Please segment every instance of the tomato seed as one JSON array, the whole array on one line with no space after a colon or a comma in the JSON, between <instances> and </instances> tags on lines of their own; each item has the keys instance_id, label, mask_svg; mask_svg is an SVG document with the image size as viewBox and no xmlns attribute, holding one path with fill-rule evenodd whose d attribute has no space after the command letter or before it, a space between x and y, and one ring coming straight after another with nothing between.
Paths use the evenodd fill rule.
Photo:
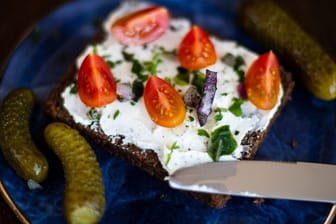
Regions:
<instances>
[{"instance_id":1,"label":"tomato seed","mask_svg":"<svg viewBox=\"0 0 336 224\"><path fill-rule=\"evenodd\" d=\"M209 57L208 53L203 51L202 54L203 57L208 58Z\"/></svg>"}]
</instances>

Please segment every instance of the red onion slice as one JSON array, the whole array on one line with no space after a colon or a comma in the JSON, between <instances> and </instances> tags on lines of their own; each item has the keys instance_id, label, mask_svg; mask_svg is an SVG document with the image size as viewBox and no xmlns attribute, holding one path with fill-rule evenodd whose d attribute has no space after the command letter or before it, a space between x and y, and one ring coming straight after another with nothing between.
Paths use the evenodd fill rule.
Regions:
<instances>
[{"instance_id":1,"label":"red onion slice","mask_svg":"<svg viewBox=\"0 0 336 224\"><path fill-rule=\"evenodd\" d=\"M121 101L128 101L132 100L132 99L134 96L134 94L133 94L131 85L127 83L118 83L117 85L117 89L118 99Z\"/></svg>"},{"instance_id":2,"label":"red onion slice","mask_svg":"<svg viewBox=\"0 0 336 224\"><path fill-rule=\"evenodd\" d=\"M212 111L212 106L215 94L215 93L217 89L216 84L217 86L217 72L206 70L206 78L203 89L203 96L199 105L197 109L198 121L199 119L200 126L204 126L208 118Z\"/></svg>"}]
</instances>

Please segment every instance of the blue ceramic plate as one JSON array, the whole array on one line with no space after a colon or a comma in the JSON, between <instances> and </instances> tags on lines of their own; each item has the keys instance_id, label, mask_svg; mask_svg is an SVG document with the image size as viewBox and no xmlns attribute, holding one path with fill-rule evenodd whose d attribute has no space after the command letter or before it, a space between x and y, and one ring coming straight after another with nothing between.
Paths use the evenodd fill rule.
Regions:
<instances>
[{"instance_id":1,"label":"blue ceramic plate","mask_svg":"<svg viewBox=\"0 0 336 224\"><path fill-rule=\"evenodd\" d=\"M101 1L75 1L60 8L38 23L33 31L14 52L3 75L0 91L1 100L11 89L21 86L32 88L38 95L38 104L32 118L32 130L35 141L47 156L50 163L50 175L43 184L43 189L29 190L25 181L19 178L0 155L0 176L5 189L23 215L32 223L64 223L62 204L64 185L62 168L59 161L48 149L43 140L43 129L49 121L43 113L43 105L48 93L97 30L97 22L105 17L119 3L114 0L105 0ZM251 198L233 197L224 209L212 209L201 204L183 193L171 189L164 183L110 155L93 145L102 169L106 191L107 202L106 211L101 223L239 223L323 223L331 207L331 204L280 200L266 200L262 205L256 205ZM322 102L313 98L297 84L291 99L275 123L257 154L255 159L294 161L305 161L329 163L336 163L336 102ZM194 0L191 5L189 1L171 0L153 1L168 7L174 15L187 17L204 27L210 32L224 38L234 39L258 52L265 51L245 35L236 24L237 1L203 0ZM293 147L291 141L297 141L297 146Z\"/></svg>"}]
</instances>

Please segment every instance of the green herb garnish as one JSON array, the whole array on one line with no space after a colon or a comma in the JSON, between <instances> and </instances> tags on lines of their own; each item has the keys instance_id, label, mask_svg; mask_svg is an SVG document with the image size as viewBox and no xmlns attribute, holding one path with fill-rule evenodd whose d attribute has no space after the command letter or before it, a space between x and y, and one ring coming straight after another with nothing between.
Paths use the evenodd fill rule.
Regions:
<instances>
[{"instance_id":1,"label":"green herb garnish","mask_svg":"<svg viewBox=\"0 0 336 224\"><path fill-rule=\"evenodd\" d=\"M137 78L144 82L145 81L147 80L148 76L149 75L144 75L143 72L144 68L143 66L138 60L134 59L132 61L132 67L131 69L132 73L136 74Z\"/></svg>"},{"instance_id":2,"label":"green herb garnish","mask_svg":"<svg viewBox=\"0 0 336 224\"><path fill-rule=\"evenodd\" d=\"M161 56L161 52L155 52L152 57L152 60L150 61L145 61L144 64L144 68L148 73L153 74L157 74L157 69L158 63L159 65L162 61Z\"/></svg>"},{"instance_id":3,"label":"green herb garnish","mask_svg":"<svg viewBox=\"0 0 336 224\"><path fill-rule=\"evenodd\" d=\"M87 112L86 116L87 114L88 119L96 121L99 121L102 115L101 112L94 108L92 108Z\"/></svg>"},{"instance_id":4,"label":"green herb garnish","mask_svg":"<svg viewBox=\"0 0 336 224\"><path fill-rule=\"evenodd\" d=\"M235 62L234 67L233 67L237 74L238 74L239 80L240 83L244 82L245 77L245 73L240 67L243 65L245 65L245 61L243 57L239 55L238 55L235 60Z\"/></svg>"},{"instance_id":5,"label":"green herb garnish","mask_svg":"<svg viewBox=\"0 0 336 224\"><path fill-rule=\"evenodd\" d=\"M221 109L219 108L218 107L215 111L214 121L215 120L217 122L221 121L223 119L223 115Z\"/></svg>"},{"instance_id":6,"label":"green herb garnish","mask_svg":"<svg viewBox=\"0 0 336 224\"><path fill-rule=\"evenodd\" d=\"M114 120L119 116L120 112L119 110L116 110L113 115L113 120Z\"/></svg>"},{"instance_id":7,"label":"green herb garnish","mask_svg":"<svg viewBox=\"0 0 336 224\"><path fill-rule=\"evenodd\" d=\"M106 60L107 63L111 69L115 68L115 66L121 63L123 62L121 60L115 61L115 62L110 60Z\"/></svg>"},{"instance_id":8,"label":"green herb garnish","mask_svg":"<svg viewBox=\"0 0 336 224\"><path fill-rule=\"evenodd\" d=\"M199 136L203 136L209 138L210 138L210 136L208 132L204 129L199 129L198 128L197 133Z\"/></svg>"},{"instance_id":9,"label":"green herb garnish","mask_svg":"<svg viewBox=\"0 0 336 224\"><path fill-rule=\"evenodd\" d=\"M77 94L78 91L77 86L75 83L71 86L70 93L72 95Z\"/></svg>"},{"instance_id":10,"label":"green herb garnish","mask_svg":"<svg viewBox=\"0 0 336 224\"><path fill-rule=\"evenodd\" d=\"M177 68L177 74L173 79L175 84L183 86L189 84L190 74L190 72L186 69L180 66L178 67Z\"/></svg>"},{"instance_id":11,"label":"green herb garnish","mask_svg":"<svg viewBox=\"0 0 336 224\"><path fill-rule=\"evenodd\" d=\"M142 81L140 80L134 80L132 84L132 91L134 95L133 99L136 103L138 101L143 94L144 90L144 85Z\"/></svg>"},{"instance_id":12,"label":"green herb garnish","mask_svg":"<svg viewBox=\"0 0 336 224\"><path fill-rule=\"evenodd\" d=\"M233 98L232 100L233 102L229 108L227 109L236 116L237 116L237 117L242 115L241 105L245 102L245 100L241 98Z\"/></svg>"},{"instance_id":13,"label":"green herb garnish","mask_svg":"<svg viewBox=\"0 0 336 224\"><path fill-rule=\"evenodd\" d=\"M131 62L132 62L133 58L134 60L134 55L126 52L127 51L123 50L122 53L123 56L126 61Z\"/></svg>"},{"instance_id":14,"label":"green herb garnish","mask_svg":"<svg viewBox=\"0 0 336 224\"><path fill-rule=\"evenodd\" d=\"M169 29L174 32L178 30L177 29L175 26L171 25L170 24Z\"/></svg>"},{"instance_id":15,"label":"green herb garnish","mask_svg":"<svg viewBox=\"0 0 336 224\"><path fill-rule=\"evenodd\" d=\"M168 83L172 85L172 81L170 77L164 77L164 80L168 82Z\"/></svg>"},{"instance_id":16,"label":"green herb garnish","mask_svg":"<svg viewBox=\"0 0 336 224\"><path fill-rule=\"evenodd\" d=\"M193 77L192 81L192 85L193 85L197 88L197 92L198 91L200 95L203 95L203 89L206 77L205 74L198 70L194 70L196 71L192 71Z\"/></svg>"},{"instance_id":17,"label":"green herb garnish","mask_svg":"<svg viewBox=\"0 0 336 224\"><path fill-rule=\"evenodd\" d=\"M210 140L208 152L209 156L214 160L212 161L218 161L221 155L228 155L232 153L237 147L237 143L232 134L230 130L230 129L229 125L225 125L216 129L212 132L210 136Z\"/></svg>"},{"instance_id":18,"label":"green herb garnish","mask_svg":"<svg viewBox=\"0 0 336 224\"><path fill-rule=\"evenodd\" d=\"M179 148L179 147L175 141L169 148L170 151L169 152L167 155L166 161L165 162L166 167L171 159L171 157L174 149L175 150Z\"/></svg>"},{"instance_id":19,"label":"green herb garnish","mask_svg":"<svg viewBox=\"0 0 336 224\"><path fill-rule=\"evenodd\" d=\"M164 48L165 47L160 46L159 49L162 54L167 55L176 56L177 54L177 50L175 49L173 49L169 51Z\"/></svg>"},{"instance_id":20,"label":"green herb garnish","mask_svg":"<svg viewBox=\"0 0 336 224\"><path fill-rule=\"evenodd\" d=\"M137 77L137 78L143 82L145 82L148 78L149 75L156 75L157 73L157 68L158 64L162 62L161 57L160 58L161 54L160 52L155 52L153 55L151 60L143 62L143 64L138 60L133 57L135 56L125 53L127 52L123 52L125 60L127 60L132 62L132 66L131 70Z\"/></svg>"}]
</instances>

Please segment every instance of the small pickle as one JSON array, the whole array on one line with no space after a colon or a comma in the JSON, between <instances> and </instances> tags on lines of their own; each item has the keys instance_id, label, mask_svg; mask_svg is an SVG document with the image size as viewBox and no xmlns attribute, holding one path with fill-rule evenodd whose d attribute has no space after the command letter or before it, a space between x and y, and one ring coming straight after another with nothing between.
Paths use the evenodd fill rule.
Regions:
<instances>
[{"instance_id":1,"label":"small pickle","mask_svg":"<svg viewBox=\"0 0 336 224\"><path fill-rule=\"evenodd\" d=\"M37 148L32 139L29 128L29 121L35 101L35 96L31 89L20 88L12 91L6 96L0 108L0 147L5 158L13 169L15 170L17 174L26 180L32 180L40 183L46 178L48 171L48 163L46 159L43 155Z\"/></svg>"},{"instance_id":2,"label":"small pickle","mask_svg":"<svg viewBox=\"0 0 336 224\"><path fill-rule=\"evenodd\" d=\"M63 166L65 177L64 211L66 220L68 223L77 224L85 224L98 223L103 215L105 207L105 197L104 188L101 171L95 155L87 141L80 135L78 131L62 123L56 122L48 125L45 130L44 134L46 141L49 146L61 160Z\"/></svg>"},{"instance_id":3,"label":"small pickle","mask_svg":"<svg viewBox=\"0 0 336 224\"><path fill-rule=\"evenodd\" d=\"M240 9L240 22L244 29L253 37L262 43L267 47L272 49L280 57L281 61L295 70L300 76L301 81L306 88L315 96L323 100L331 100L336 99L336 64L326 52L288 15L272 0L246 0Z\"/></svg>"}]
</instances>

